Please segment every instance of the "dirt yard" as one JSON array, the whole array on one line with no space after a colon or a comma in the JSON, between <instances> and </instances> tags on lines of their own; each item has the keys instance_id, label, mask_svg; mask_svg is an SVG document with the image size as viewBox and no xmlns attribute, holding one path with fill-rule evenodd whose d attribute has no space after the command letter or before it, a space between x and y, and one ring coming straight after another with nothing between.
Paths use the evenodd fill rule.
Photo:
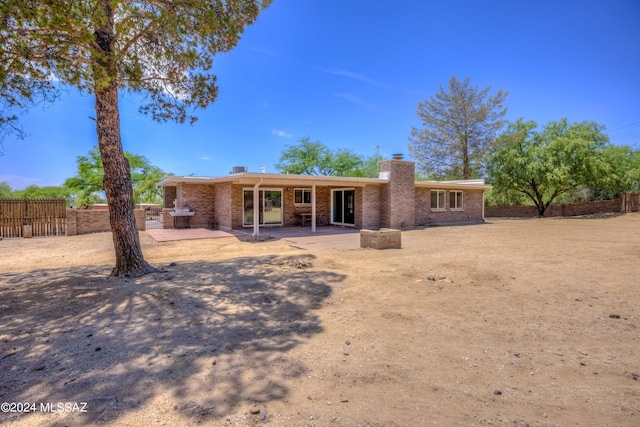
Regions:
<instances>
[{"instance_id":1,"label":"dirt yard","mask_svg":"<svg viewBox=\"0 0 640 427\"><path fill-rule=\"evenodd\" d=\"M135 279L108 278L114 260L110 233L81 236L0 241L0 402L13 402L36 413L0 413L0 425L17 426L192 426L423 426L432 425L569 426L639 426L640 418L640 213L594 218L511 220L491 220L483 225L429 228L402 232L402 249L378 251L366 249L306 251L292 247L286 239L252 243L229 238L157 243L141 232L144 255L160 272Z\"/></svg>"}]
</instances>

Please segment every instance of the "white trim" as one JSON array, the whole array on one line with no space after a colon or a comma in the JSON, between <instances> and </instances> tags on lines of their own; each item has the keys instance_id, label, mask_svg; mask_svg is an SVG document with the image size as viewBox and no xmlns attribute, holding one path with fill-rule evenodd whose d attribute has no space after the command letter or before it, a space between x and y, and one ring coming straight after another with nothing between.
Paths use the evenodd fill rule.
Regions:
<instances>
[{"instance_id":1,"label":"white trim","mask_svg":"<svg viewBox=\"0 0 640 427\"><path fill-rule=\"evenodd\" d=\"M432 189L430 191L429 206L431 211L434 212L444 212L447 210L446 205L447 200L446 193L447 195L447 190L441 189ZM432 205L432 196L434 192L437 193L444 193L444 198L442 207L439 206L439 194L436 195L436 202L437 207L434 208Z\"/></svg>"},{"instance_id":2,"label":"white trim","mask_svg":"<svg viewBox=\"0 0 640 427\"><path fill-rule=\"evenodd\" d=\"M449 207L450 211L464 211L464 204L465 206L464 199L464 191L462 190L449 190ZM462 206L460 207L451 207L451 201L457 199L456 197L452 198L452 193L461 193L462 195L462 200L461 198Z\"/></svg>"},{"instance_id":3,"label":"white trim","mask_svg":"<svg viewBox=\"0 0 640 427\"><path fill-rule=\"evenodd\" d=\"M259 223L259 208L255 210L255 206L259 206L259 193L253 189L260 185L258 183L253 187L242 187L242 227L248 228L249 227L253 227L254 231L253 236L259 236L259 227L280 227L284 225L284 188L268 187L259 187L258 191L264 192L265 191L276 191L280 192L281 202L280 222L271 224ZM249 224L245 223L245 191L253 191L253 202L254 206L253 213L254 219L253 224ZM263 223L264 221L264 210L263 212ZM264 196L263 198L263 206L264 204Z\"/></svg>"},{"instance_id":4,"label":"white trim","mask_svg":"<svg viewBox=\"0 0 640 427\"><path fill-rule=\"evenodd\" d=\"M330 196L330 224L344 226L355 227L356 219L355 214L356 210L355 188L337 188L331 189ZM353 205L354 213L354 223L344 223L344 211L342 214L343 222L336 222L333 220L334 206L334 193L338 191L342 192L347 191L354 191L354 207ZM344 193L343 195L343 203L344 201Z\"/></svg>"},{"instance_id":5,"label":"white trim","mask_svg":"<svg viewBox=\"0 0 640 427\"><path fill-rule=\"evenodd\" d=\"M313 205L313 200L309 203L305 203L304 200L304 194L305 192L312 193L312 188L306 187L296 187L293 189L294 193L294 206L299 207L307 207ZM298 203L297 201L296 203L296 191L301 191L301 198L302 202ZM312 194L311 194L310 195L311 200L313 196Z\"/></svg>"}]
</instances>

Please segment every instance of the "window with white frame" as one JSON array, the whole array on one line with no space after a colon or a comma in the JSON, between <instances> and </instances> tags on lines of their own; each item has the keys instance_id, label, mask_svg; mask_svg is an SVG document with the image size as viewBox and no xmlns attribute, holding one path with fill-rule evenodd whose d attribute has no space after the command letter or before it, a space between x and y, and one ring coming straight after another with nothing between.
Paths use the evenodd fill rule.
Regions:
<instances>
[{"instance_id":1,"label":"window with white frame","mask_svg":"<svg viewBox=\"0 0 640 427\"><path fill-rule=\"evenodd\" d=\"M453 210L462 210L463 208L463 191L450 191L450 209Z\"/></svg>"},{"instance_id":2,"label":"window with white frame","mask_svg":"<svg viewBox=\"0 0 640 427\"><path fill-rule=\"evenodd\" d=\"M294 190L294 203L297 205L310 205L311 203L311 198L312 190L307 188L297 188L295 189Z\"/></svg>"},{"instance_id":3,"label":"window with white frame","mask_svg":"<svg viewBox=\"0 0 640 427\"><path fill-rule=\"evenodd\" d=\"M431 190L431 209L434 210L444 210L445 208L445 197L446 193L445 190Z\"/></svg>"}]
</instances>

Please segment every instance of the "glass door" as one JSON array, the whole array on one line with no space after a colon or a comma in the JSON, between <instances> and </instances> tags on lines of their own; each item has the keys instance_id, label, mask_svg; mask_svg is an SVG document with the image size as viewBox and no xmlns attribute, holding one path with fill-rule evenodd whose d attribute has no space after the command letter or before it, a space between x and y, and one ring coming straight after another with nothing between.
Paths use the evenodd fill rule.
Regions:
<instances>
[{"instance_id":1,"label":"glass door","mask_svg":"<svg viewBox=\"0 0 640 427\"><path fill-rule=\"evenodd\" d=\"M332 190L332 222L333 224L344 225L355 225L355 189L346 189L344 190Z\"/></svg>"},{"instance_id":2,"label":"glass door","mask_svg":"<svg viewBox=\"0 0 640 427\"><path fill-rule=\"evenodd\" d=\"M282 189L260 189L258 195L258 199L259 209L258 213L259 219L259 225L282 225L283 212L282 207ZM253 226L254 210L253 189L244 189L243 194L243 226Z\"/></svg>"}]
</instances>

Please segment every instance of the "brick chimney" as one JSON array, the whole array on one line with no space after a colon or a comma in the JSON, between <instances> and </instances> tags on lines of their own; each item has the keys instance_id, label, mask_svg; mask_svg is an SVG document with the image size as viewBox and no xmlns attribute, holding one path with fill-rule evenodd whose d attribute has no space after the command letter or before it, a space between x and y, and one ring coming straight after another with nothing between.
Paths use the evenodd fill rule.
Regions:
<instances>
[{"instance_id":1,"label":"brick chimney","mask_svg":"<svg viewBox=\"0 0 640 427\"><path fill-rule=\"evenodd\" d=\"M381 227L386 228L409 228L415 226L415 163L403 160L401 155L394 155L393 159L380 162L380 172L388 175L389 183L383 186L381 193Z\"/></svg>"}]
</instances>

